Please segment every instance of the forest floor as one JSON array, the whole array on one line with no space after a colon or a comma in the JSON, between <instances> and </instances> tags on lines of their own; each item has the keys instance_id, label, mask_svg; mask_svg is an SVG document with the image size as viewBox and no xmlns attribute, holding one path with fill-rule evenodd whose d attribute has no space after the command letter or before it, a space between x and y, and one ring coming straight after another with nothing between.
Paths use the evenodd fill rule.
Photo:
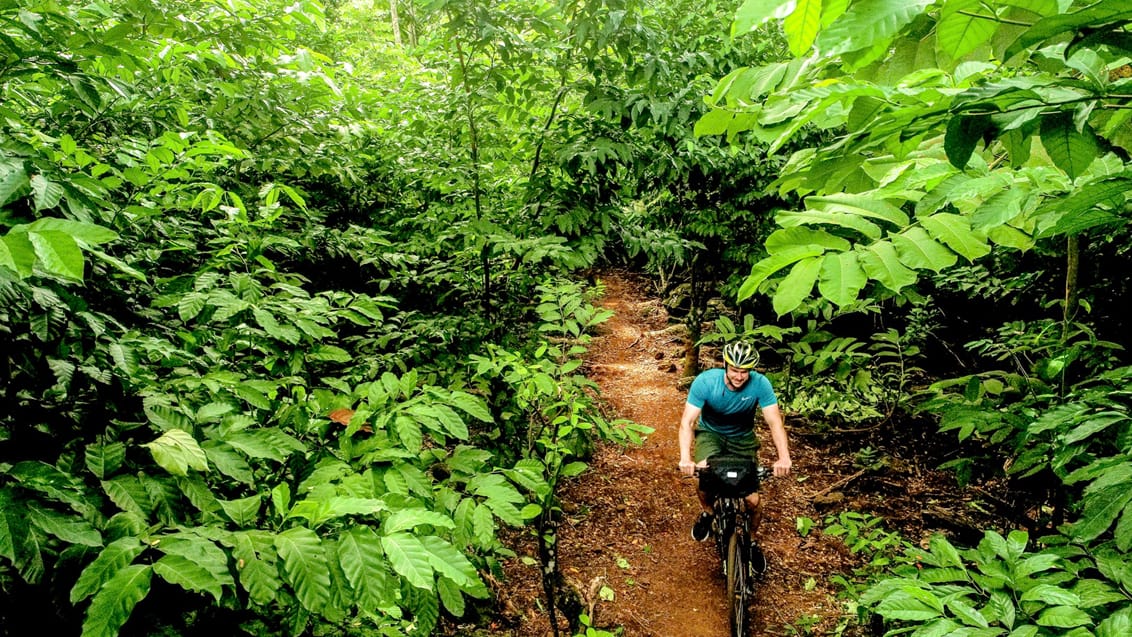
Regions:
<instances>
[{"instance_id":1,"label":"forest floor","mask_svg":"<svg viewBox=\"0 0 1132 637\"><path fill-rule=\"evenodd\" d=\"M664 307L647 282L622 272L605 272L600 278L606 292L598 304L615 312L598 330L587 355L587 375L598 384L610 419L628 419L655 429L642 446L599 445L590 462L591 470L569 482L560 493L565 514L559 530L559 568L570 585L580 592L594 625L610 630L620 626L627 637L714 637L728 634L724 584L712 543L692 541L689 530L699 510L693 480L682 478L678 471L677 428L688 386L681 374L685 344L683 334L672 327ZM930 440L913 441L890 425L864 430L833 432L786 413L794 474L764 483L764 517L759 536L770 567L757 588L757 601L752 609L751 635L834 635L846 621L846 607L834 576L850 576L862 563L839 538L821 533L822 520L849 510L883 516L885 527L900 532L906 540L925 544L929 534L941 530L974 542L974 529L998 527L971 492L959 492L951 475L933 469L941 460L920 459L917 449L932 445ZM495 634L529 637L551 636L533 540L526 534L515 538L516 559L508 561L499 590L501 611ZM860 471L861 449L886 460L882 469ZM759 425L764 465L773 461L773 449L766 426ZM813 520L814 529L800 533L797 520ZM560 634L571 636L564 623ZM704 368L716 363L705 358Z\"/></svg>"}]
</instances>

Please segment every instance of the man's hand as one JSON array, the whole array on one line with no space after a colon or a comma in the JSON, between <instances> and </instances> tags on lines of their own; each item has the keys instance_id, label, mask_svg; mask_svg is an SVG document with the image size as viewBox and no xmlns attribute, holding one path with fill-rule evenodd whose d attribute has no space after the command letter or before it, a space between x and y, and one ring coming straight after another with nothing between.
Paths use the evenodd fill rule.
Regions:
<instances>
[{"instance_id":1,"label":"man's hand","mask_svg":"<svg viewBox=\"0 0 1132 637\"><path fill-rule=\"evenodd\" d=\"M696 468L702 469L708 466L706 459L698 463L695 463L690 460L681 460L679 464L679 468L682 474L687 477L693 477Z\"/></svg>"},{"instance_id":2,"label":"man's hand","mask_svg":"<svg viewBox=\"0 0 1132 637\"><path fill-rule=\"evenodd\" d=\"M792 462L790 458L779 458L773 465L773 473L775 477L782 477L790 474L792 466Z\"/></svg>"}]
</instances>

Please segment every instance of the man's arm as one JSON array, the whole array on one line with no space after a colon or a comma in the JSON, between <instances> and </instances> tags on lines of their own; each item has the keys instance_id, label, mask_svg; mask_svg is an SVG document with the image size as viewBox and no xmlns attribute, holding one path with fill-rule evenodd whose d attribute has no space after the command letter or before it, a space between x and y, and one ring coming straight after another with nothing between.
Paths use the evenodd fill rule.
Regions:
<instances>
[{"instance_id":1,"label":"man's arm","mask_svg":"<svg viewBox=\"0 0 1132 637\"><path fill-rule=\"evenodd\" d=\"M763 407L762 414L769 427L774 445L778 456L773 465L774 476L784 476L789 474L792 466L783 416L777 404Z\"/></svg>"},{"instance_id":2,"label":"man's arm","mask_svg":"<svg viewBox=\"0 0 1132 637\"><path fill-rule=\"evenodd\" d=\"M684 410L681 419L679 431L679 436L680 457L679 466L682 473L687 476L693 475L695 465L692 454L692 448L695 425L702 409L685 402Z\"/></svg>"}]
</instances>

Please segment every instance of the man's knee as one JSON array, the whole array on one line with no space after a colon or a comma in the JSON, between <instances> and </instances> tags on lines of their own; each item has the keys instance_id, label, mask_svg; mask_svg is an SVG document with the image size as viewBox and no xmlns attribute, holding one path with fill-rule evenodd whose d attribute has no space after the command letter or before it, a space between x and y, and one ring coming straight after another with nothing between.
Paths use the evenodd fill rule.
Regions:
<instances>
[{"instance_id":1,"label":"man's knee","mask_svg":"<svg viewBox=\"0 0 1132 637\"><path fill-rule=\"evenodd\" d=\"M753 493L746 496L745 500L749 508L755 509L758 508L761 502L759 493Z\"/></svg>"}]
</instances>

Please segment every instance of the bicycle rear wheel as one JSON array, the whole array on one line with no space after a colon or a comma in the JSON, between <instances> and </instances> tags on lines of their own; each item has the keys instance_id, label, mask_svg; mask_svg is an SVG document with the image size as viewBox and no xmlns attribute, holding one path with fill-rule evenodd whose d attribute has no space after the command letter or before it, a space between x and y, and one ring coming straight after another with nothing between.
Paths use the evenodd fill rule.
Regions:
<instances>
[{"instance_id":1,"label":"bicycle rear wheel","mask_svg":"<svg viewBox=\"0 0 1132 637\"><path fill-rule=\"evenodd\" d=\"M729 603L730 637L746 637L747 609L747 557L743 540L738 530L732 533L728 544L727 557L727 592Z\"/></svg>"}]
</instances>

